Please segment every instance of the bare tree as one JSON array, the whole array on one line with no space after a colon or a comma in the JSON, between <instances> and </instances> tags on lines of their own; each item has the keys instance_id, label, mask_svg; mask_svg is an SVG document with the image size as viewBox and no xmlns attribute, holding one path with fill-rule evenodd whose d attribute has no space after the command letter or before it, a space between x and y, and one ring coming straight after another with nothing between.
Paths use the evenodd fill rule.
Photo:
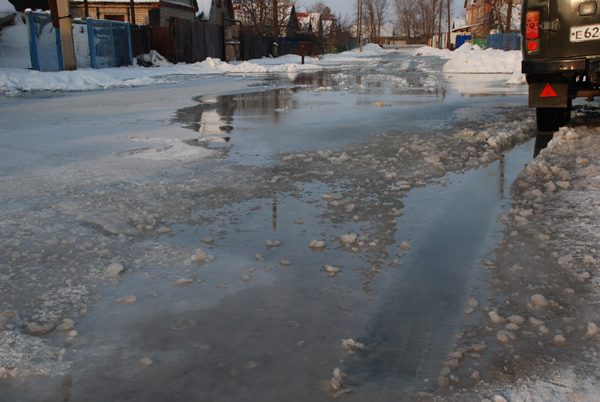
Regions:
<instances>
[{"instance_id":1,"label":"bare tree","mask_svg":"<svg viewBox=\"0 0 600 402\"><path fill-rule=\"evenodd\" d=\"M511 0L485 0L485 3L490 5L492 12L490 17L488 20L488 26L496 26L501 32L505 33L519 29L520 15L520 4L515 7Z\"/></svg>"},{"instance_id":2,"label":"bare tree","mask_svg":"<svg viewBox=\"0 0 600 402\"><path fill-rule=\"evenodd\" d=\"M432 37L436 32L441 34L442 26L442 17L447 14L447 9L445 9L443 0L395 0L394 4L397 18L397 24L401 30L408 38L427 37Z\"/></svg>"},{"instance_id":3,"label":"bare tree","mask_svg":"<svg viewBox=\"0 0 600 402\"><path fill-rule=\"evenodd\" d=\"M388 0L363 0L363 10L367 25L369 40L372 42L377 42L381 35L381 28L386 21L386 12L389 6Z\"/></svg>"},{"instance_id":4,"label":"bare tree","mask_svg":"<svg viewBox=\"0 0 600 402\"><path fill-rule=\"evenodd\" d=\"M292 6L295 6L296 0L276 0L277 8L277 12L273 13L273 6L274 0L233 0L233 6L237 9L236 16L242 21L244 32L259 35L273 35L277 33L281 35L286 33L289 23ZM275 14L278 24L273 24Z\"/></svg>"}]
</instances>

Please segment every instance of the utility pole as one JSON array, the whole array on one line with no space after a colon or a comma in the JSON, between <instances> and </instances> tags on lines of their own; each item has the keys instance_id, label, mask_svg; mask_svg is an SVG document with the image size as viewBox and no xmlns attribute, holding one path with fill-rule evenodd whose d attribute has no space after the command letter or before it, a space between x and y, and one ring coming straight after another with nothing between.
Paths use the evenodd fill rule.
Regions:
<instances>
[{"instance_id":1,"label":"utility pole","mask_svg":"<svg viewBox=\"0 0 600 402\"><path fill-rule=\"evenodd\" d=\"M511 24L512 10L513 4L512 0L507 0L508 5L507 14L506 24L505 28L504 33L509 33L511 30Z\"/></svg>"},{"instance_id":2,"label":"utility pole","mask_svg":"<svg viewBox=\"0 0 600 402\"><path fill-rule=\"evenodd\" d=\"M72 71L77 69L75 54L74 43L72 31L72 26L68 0L49 0L49 7L51 11L51 15L53 27L60 29L64 67L68 71Z\"/></svg>"},{"instance_id":3,"label":"utility pole","mask_svg":"<svg viewBox=\"0 0 600 402\"><path fill-rule=\"evenodd\" d=\"M438 23L438 47L440 50L442 46L441 41L441 28L443 9L443 0L440 0L440 5Z\"/></svg>"},{"instance_id":4,"label":"utility pole","mask_svg":"<svg viewBox=\"0 0 600 402\"><path fill-rule=\"evenodd\" d=\"M278 45L274 45L274 53L276 53L278 48L279 31L278 16L278 5L277 0L273 0L272 4L273 6L273 35L274 43ZM278 54L274 54L274 56L278 57Z\"/></svg>"},{"instance_id":5,"label":"utility pole","mask_svg":"<svg viewBox=\"0 0 600 402\"><path fill-rule=\"evenodd\" d=\"M451 29L450 4L451 0L447 0L447 7L448 17L447 15L448 27L447 45L447 49L450 49L451 45Z\"/></svg>"},{"instance_id":6,"label":"utility pole","mask_svg":"<svg viewBox=\"0 0 600 402\"><path fill-rule=\"evenodd\" d=\"M359 42L360 50L361 53L363 48L362 43L362 0L358 0L358 19L357 26L358 34L357 32Z\"/></svg>"}]
</instances>

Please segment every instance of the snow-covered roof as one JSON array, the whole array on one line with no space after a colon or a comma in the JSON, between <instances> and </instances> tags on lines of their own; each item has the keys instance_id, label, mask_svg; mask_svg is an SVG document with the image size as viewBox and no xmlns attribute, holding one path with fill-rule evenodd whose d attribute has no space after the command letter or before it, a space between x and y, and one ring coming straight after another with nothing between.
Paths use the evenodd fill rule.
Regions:
<instances>
[{"instance_id":1,"label":"snow-covered roof","mask_svg":"<svg viewBox=\"0 0 600 402\"><path fill-rule=\"evenodd\" d=\"M452 30L453 31L466 28L467 26L465 20L460 18L454 18L451 20L451 24Z\"/></svg>"},{"instance_id":2,"label":"snow-covered roof","mask_svg":"<svg viewBox=\"0 0 600 402\"><path fill-rule=\"evenodd\" d=\"M203 14L203 19L205 20L209 20L210 18L211 9L212 5L212 0L196 0L198 8L198 10L196 14L197 17Z\"/></svg>"}]
</instances>

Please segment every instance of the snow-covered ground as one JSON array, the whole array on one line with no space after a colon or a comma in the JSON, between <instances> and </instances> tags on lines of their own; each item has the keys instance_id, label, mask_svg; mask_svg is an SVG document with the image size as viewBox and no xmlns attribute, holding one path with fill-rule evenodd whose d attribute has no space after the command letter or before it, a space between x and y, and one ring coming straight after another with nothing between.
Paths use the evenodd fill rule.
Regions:
<instances>
[{"instance_id":1,"label":"snow-covered ground","mask_svg":"<svg viewBox=\"0 0 600 402\"><path fill-rule=\"evenodd\" d=\"M297 55L288 55L277 58L265 58L258 60L225 63L217 59L208 59L202 62L191 64L180 63L174 66L155 53L144 56L146 60L153 62L154 67L146 68L135 65L130 67L102 69L98 70L88 69L60 72L41 72L28 70L31 65L29 53L26 28L19 14L15 19L16 25L6 27L0 33L0 93L16 94L20 92L53 91L83 91L125 87L148 86L172 81L172 77L177 76L197 77L202 75L219 74L251 75L264 74L295 74L305 71L315 71L331 68L351 68L362 61L394 52L372 44L364 45L362 53L357 49L339 54L322 56L321 59L305 57L305 64L301 64L301 57ZM456 73L511 73L520 71L520 52L504 52L491 49L483 51L477 46L466 44L454 52L425 47L417 49L416 54L436 56L450 59L444 67L444 71ZM520 75L511 79L511 83L519 83Z\"/></svg>"}]
</instances>

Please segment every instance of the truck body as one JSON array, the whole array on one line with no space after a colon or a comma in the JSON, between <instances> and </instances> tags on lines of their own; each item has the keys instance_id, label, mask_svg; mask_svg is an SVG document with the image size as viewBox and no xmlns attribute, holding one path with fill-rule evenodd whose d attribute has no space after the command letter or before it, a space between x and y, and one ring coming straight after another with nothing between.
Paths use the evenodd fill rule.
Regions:
<instances>
[{"instance_id":1,"label":"truck body","mask_svg":"<svg viewBox=\"0 0 600 402\"><path fill-rule=\"evenodd\" d=\"M521 28L523 41L522 50L523 54L522 71L526 76L529 87L529 107L536 108L537 126L540 131L555 131L570 120L572 100L578 97L584 97L592 101L594 96L600 96L600 12L596 1L566 0L523 0Z\"/></svg>"}]
</instances>

